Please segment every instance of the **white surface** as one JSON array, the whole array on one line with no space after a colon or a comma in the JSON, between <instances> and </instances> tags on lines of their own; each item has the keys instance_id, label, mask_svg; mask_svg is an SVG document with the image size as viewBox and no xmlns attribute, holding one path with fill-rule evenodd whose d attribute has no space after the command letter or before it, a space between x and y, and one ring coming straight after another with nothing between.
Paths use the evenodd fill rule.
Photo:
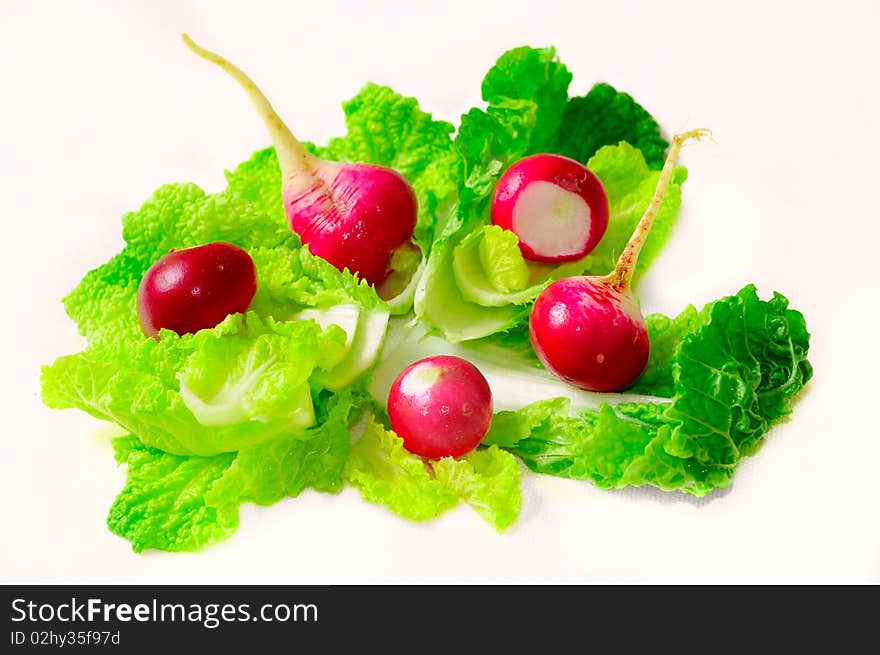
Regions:
<instances>
[{"instance_id":1,"label":"white surface","mask_svg":"<svg viewBox=\"0 0 880 655\"><path fill-rule=\"evenodd\" d=\"M876 74L880 10L875 2L717 3L521 2L365 3L324 1L311 3L152 2L0 3L0 160L3 326L0 582L232 582L275 583L535 581L764 582L880 582L878 378L877 194L880 100ZM347 491L337 497L310 493L268 508L243 507L239 532L229 541L198 555L136 554L104 527L105 513L124 478L111 459L108 429L79 411L49 412L38 401L38 366L80 347L75 330L58 301L85 272L121 248L119 217L164 182L193 180L212 192L223 185L222 172L268 141L240 88L184 48L177 34L183 31L232 58L258 80L299 135L319 142L343 130L339 104L367 80L390 84L448 120L479 101L479 80L497 56L509 46L554 44L575 76L570 90L578 94L603 79L635 95L669 130L710 126L719 143L687 147L681 160L690 169L678 231L640 290L646 310L674 313L690 302L704 303L754 280L764 295L778 288L806 315L813 337L811 356L817 374L789 423L774 428L763 451L742 465L731 489L702 502L649 491L602 492L585 483L527 475L522 519L501 537L465 506L426 526L409 523Z\"/></svg>"}]
</instances>

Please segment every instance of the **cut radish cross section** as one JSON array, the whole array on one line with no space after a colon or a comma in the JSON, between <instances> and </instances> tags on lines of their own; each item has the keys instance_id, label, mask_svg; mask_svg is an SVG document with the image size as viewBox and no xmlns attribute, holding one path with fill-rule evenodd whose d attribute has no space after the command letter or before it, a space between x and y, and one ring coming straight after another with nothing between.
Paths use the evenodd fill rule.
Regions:
<instances>
[{"instance_id":1,"label":"cut radish cross section","mask_svg":"<svg viewBox=\"0 0 880 655\"><path fill-rule=\"evenodd\" d=\"M551 263L577 260L592 251L605 233L608 221L608 200L601 182L590 170L572 159L552 154L539 154L522 159L509 168L502 176L496 188L491 207L492 223L514 232L519 239L521 252L526 259Z\"/></svg>"}]
</instances>

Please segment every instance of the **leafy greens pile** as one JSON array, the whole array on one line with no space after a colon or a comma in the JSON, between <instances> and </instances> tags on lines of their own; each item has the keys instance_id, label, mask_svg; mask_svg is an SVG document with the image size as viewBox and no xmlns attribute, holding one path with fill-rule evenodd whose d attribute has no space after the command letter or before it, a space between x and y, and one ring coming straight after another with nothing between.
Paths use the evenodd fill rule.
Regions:
<instances>
[{"instance_id":1,"label":"leafy greens pile","mask_svg":"<svg viewBox=\"0 0 880 655\"><path fill-rule=\"evenodd\" d=\"M411 181L420 205L414 240L423 255L417 271L386 304L372 288L312 255L287 227L280 196L281 176L273 149L259 151L228 175L228 188L211 196L192 184L169 184L158 189L139 210L123 217L124 250L87 275L63 301L88 346L43 368L43 401L52 408L77 408L121 426L130 434L114 440L116 462L127 465L127 482L109 511L109 529L129 540L134 549L195 550L228 537L237 527L239 506L246 502L268 505L308 489L334 493L350 483L366 498L415 521L433 518L464 500L499 530L514 524L521 506L519 457L533 471L592 481L607 488L646 484L701 495L728 484L740 459L757 451L770 425L790 411L791 400L811 377L805 321L780 294L762 302L751 285L698 311L691 306L677 317L648 316L652 355L645 373L629 394L593 394L591 407L575 401L534 359L525 328L530 304L550 281L572 274L607 274L652 196L667 146L654 119L628 95L599 83L583 97L568 97L571 75L552 50L523 47L505 53L483 79L484 106L466 112L457 128L422 111L415 100L371 83L344 105L348 135L311 148L324 159L373 163L394 168ZM370 371L345 385L332 384L330 374L346 355L347 335L338 325L323 326L306 315L344 305L404 317L392 322L382 358L393 357L394 332L409 332L412 318L451 347L462 341L475 351L498 352L561 393L497 413L481 448L461 458L427 462L403 449L401 440L388 427L381 394L369 393ZM585 163L603 181L610 203L609 227L598 247L584 259L555 267L523 261L514 236L489 225L488 206L494 186L506 167L527 154L555 151ZM246 315L232 315L215 328L184 336L164 330L159 341L143 336L137 320L136 292L144 272L169 250L220 240L235 243L248 251L257 267L258 291ZM637 276L645 271L672 231L687 171L679 167L638 265Z\"/></svg>"}]
</instances>

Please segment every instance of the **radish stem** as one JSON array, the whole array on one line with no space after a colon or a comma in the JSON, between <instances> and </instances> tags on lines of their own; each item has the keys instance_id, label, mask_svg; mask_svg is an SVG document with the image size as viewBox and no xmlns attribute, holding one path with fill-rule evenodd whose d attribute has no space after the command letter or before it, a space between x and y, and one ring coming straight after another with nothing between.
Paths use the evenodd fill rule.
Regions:
<instances>
[{"instance_id":1,"label":"radish stem","mask_svg":"<svg viewBox=\"0 0 880 655\"><path fill-rule=\"evenodd\" d=\"M700 140L711 135L710 131L706 129L696 129L677 134L673 138L662 170L660 174L655 192L646 210L636 227L632 236L620 256L613 271L602 281L617 291L624 291L629 289L639 254L662 204L682 145L690 139Z\"/></svg>"},{"instance_id":2,"label":"radish stem","mask_svg":"<svg viewBox=\"0 0 880 655\"><path fill-rule=\"evenodd\" d=\"M312 173L316 163L315 157L305 149L284 124L268 100L255 84L243 71L221 56L198 45L186 34L182 34L183 41L197 55L223 69L244 88L258 113L263 120L269 132L275 148L284 180L297 173Z\"/></svg>"}]
</instances>

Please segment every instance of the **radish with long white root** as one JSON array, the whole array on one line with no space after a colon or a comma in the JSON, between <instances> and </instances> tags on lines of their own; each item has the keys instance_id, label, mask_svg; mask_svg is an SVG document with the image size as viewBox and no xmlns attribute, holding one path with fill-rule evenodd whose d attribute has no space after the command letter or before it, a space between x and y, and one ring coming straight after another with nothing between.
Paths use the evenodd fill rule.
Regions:
<instances>
[{"instance_id":1,"label":"radish with long white root","mask_svg":"<svg viewBox=\"0 0 880 655\"><path fill-rule=\"evenodd\" d=\"M432 459L447 457L459 457L473 450L487 433L492 419L493 405L491 390L483 374L470 362L456 356L440 355L422 359L406 367L393 382L388 397L388 414L392 429L403 439L404 448L418 455Z\"/></svg>"},{"instance_id":2,"label":"radish with long white root","mask_svg":"<svg viewBox=\"0 0 880 655\"><path fill-rule=\"evenodd\" d=\"M561 279L548 286L536 300L531 311L529 326L531 342L538 357L550 371L571 384L589 391L618 391L629 387L643 372L649 356L649 342L645 320L631 290L631 281L638 256L663 201L681 145L689 139L699 139L709 134L707 130L698 129L675 135L673 139L653 197L612 272L604 277L581 276Z\"/></svg>"},{"instance_id":3,"label":"radish with long white root","mask_svg":"<svg viewBox=\"0 0 880 655\"><path fill-rule=\"evenodd\" d=\"M391 258L397 249L413 250L411 239L416 224L417 200L409 183L397 172L381 166L359 163L345 163L324 161L311 154L293 135L281 120L267 99L248 76L223 57L200 47L184 34L183 39L189 48L199 56L219 66L242 85L269 131L278 159L282 174L282 198L289 225L302 239L312 253L325 259L339 269L348 269L374 285L380 285L391 272Z\"/></svg>"},{"instance_id":4,"label":"radish with long white root","mask_svg":"<svg viewBox=\"0 0 880 655\"><path fill-rule=\"evenodd\" d=\"M603 185L597 176L577 161L556 154L537 154L519 160L504 173L496 186L491 205L491 217L493 224L516 233L523 258L535 261L554 263L577 260L591 252L600 241L607 228L609 213L609 204Z\"/></svg>"}]
</instances>

